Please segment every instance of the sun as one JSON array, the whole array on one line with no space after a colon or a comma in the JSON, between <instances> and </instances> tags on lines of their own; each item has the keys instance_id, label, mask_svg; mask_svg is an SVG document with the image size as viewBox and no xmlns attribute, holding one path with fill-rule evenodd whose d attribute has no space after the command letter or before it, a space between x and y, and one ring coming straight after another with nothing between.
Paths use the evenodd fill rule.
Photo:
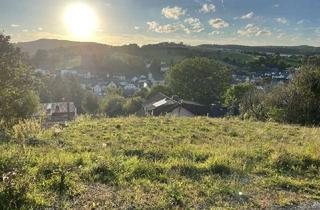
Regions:
<instances>
[{"instance_id":1,"label":"sun","mask_svg":"<svg viewBox=\"0 0 320 210\"><path fill-rule=\"evenodd\" d=\"M83 3L75 3L70 5L65 9L64 18L64 22L71 35L76 38L81 40L93 38L92 37L97 28L97 18L95 13L94 10L87 5Z\"/></svg>"}]
</instances>

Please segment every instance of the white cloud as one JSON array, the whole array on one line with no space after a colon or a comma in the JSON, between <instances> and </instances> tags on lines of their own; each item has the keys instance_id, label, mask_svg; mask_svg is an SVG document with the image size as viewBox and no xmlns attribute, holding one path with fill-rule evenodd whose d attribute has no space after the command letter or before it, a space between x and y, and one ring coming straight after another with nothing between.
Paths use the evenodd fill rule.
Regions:
<instances>
[{"instance_id":1,"label":"white cloud","mask_svg":"<svg viewBox=\"0 0 320 210\"><path fill-rule=\"evenodd\" d=\"M209 24L214 28L219 29L229 27L229 23L223 20L224 19L216 18L218 19L213 19L209 20Z\"/></svg>"},{"instance_id":2,"label":"white cloud","mask_svg":"<svg viewBox=\"0 0 320 210\"><path fill-rule=\"evenodd\" d=\"M257 36L271 36L272 34L272 32L268 30L264 29L259 31L258 31L256 35Z\"/></svg>"},{"instance_id":3,"label":"white cloud","mask_svg":"<svg viewBox=\"0 0 320 210\"><path fill-rule=\"evenodd\" d=\"M17 24L11 24L11 27L16 28L21 26Z\"/></svg>"},{"instance_id":4,"label":"white cloud","mask_svg":"<svg viewBox=\"0 0 320 210\"><path fill-rule=\"evenodd\" d=\"M186 33L190 33L190 31L182 24L171 24L161 25L158 23L154 21L150 21L152 22L147 22L148 27L149 25L149 30L159 33L172 33L176 32L180 30L186 32Z\"/></svg>"},{"instance_id":5,"label":"white cloud","mask_svg":"<svg viewBox=\"0 0 320 210\"><path fill-rule=\"evenodd\" d=\"M204 29L203 25L198 18L188 18L187 20L186 18L184 22L188 24L189 26L190 24L191 30L192 32L199 33L203 31Z\"/></svg>"},{"instance_id":6,"label":"white cloud","mask_svg":"<svg viewBox=\"0 0 320 210\"><path fill-rule=\"evenodd\" d=\"M275 9L276 8L280 7L280 5L278 4L274 4Z\"/></svg>"},{"instance_id":7,"label":"white cloud","mask_svg":"<svg viewBox=\"0 0 320 210\"><path fill-rule=\"evenodd\" d=\"M21 31L25 33L29 31L28 29L24 29Z\"/></svg>"},{"instance_id":8,"label":"white cloud","mask_svg":"<svg viewBox=\"0 0 320 210\"><path fill-rule=\"evenodd\" d=\"M203 4L202 9L201 7L200 12L205 13L215 12L216 10L216 8L214 4Z\"/></svg>"},{"instance_id":9,"label":"white cloud","mask_svg":"<svg viewBox=\"0 0 320 210\"><path fill-rule=\"evenodd\" d=\"M300 25L304 23L304 20L301 20L296 23L299 25Z\"/></svg>"},{"instance_id":10,"label":"white cloud","mask_svg":"<svg viewBox=\"0 0 320 210\"><path fill-rule=\"evenodd\" d=\"M184 10L180 7L174 6L176 7L167 7L162 9L162 16L163 14L166 18L170 19L173 19L178 20L178 19L186 14L186 10Z\"/></svg>"},{"instance_id":11,"label":"white cloud","mask_svg":"<svg viewBox=\"0 0 320 210\"><path fill-rule=\"evenodd\" d=\"M241 19L250 19L254 16L254 12L249 12L249 13L244 15L239 18Z\"/></svg>"},{"instance_id":12,"label":"white cloud","mask_svg":"<svg viewBox=\"0 0 320 210\"><path fill-rule=\"evenodd\" d=\"M288 22L288 20L286 18L282 17L280 18L276 18L275 21L282 24L287 24Z\"/></svg>"},{"instance_id":13,"label":"white cloud","mask_svg":"<svg viewBox=\"0 0 320 210\"><path fill-rule=\"evenodd\" d=\"M139 30L141 28L138 26L134 26L135 31L136 30Z\"/></svg>"},{"instance_id":14,"label":"white cloud","mask_svg":"<svg viewBox=\"0 0 320 210\"><path fill-rule=\"evenodd\" d=\"M208 34L210 35L220 35L224 33L223 31L212 31L212 32Z\"/></svg>"},{"instance_id":15,"label":"white cloud","mask_svg":"<svg viewBox=\"0 0 320 210\"><path fill-rule=\"evenodd\" d=\"M43 31L43 28L42 27L38 27L38 31Z\"/></svg>"},{"instance_id":16,"label":"white cloud","mask_svg":"<svg viewBox=\"0 0 320 210\"><path fill-rule=\"evenodd\" d=\"M261 29L257 26L256 26L253 24L248 24L247 26L242 29L238 30L237 33L242 36L255 36L270 35L268 36L272 35L272 32L266 29Z\"/></svg>"},{"instance_id":17,"label":"white cloud","mask_svg":"<svg viewBox=\"0 0 320 210\"><path fill-rule=\"evenodd\" d=\"M285 33L281 33L279 34L278 34L277 38L280 39L284 37L285 35Z\"/></svg>"}]
</instances>

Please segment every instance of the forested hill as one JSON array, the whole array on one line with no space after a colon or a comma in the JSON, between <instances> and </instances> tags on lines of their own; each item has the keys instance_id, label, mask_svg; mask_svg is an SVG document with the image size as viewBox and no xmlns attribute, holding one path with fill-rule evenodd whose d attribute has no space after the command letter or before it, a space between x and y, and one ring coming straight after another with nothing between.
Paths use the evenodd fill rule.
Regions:
<instances>
[{"instance_id":1,"label":"forested hill","mask_svg":"<svg viewBox=\"0 0 320 210\"><path fill-rule=\"evenodd\" d=\"M320 54L320 47L315 47L306 45L296 46L254 46L234 45L201 45L197 47L211 49L231 50L235 50L247 52L251 52L270 53L276 53L287 54L291 55L294 54L305 55L309 55Z\"/></svg>"},{"instance_id":2,"label":"forested hill","mask_svg":"<svg viewBox=\"0 0 320 210\"><path fill-rule=\"evenodd\" d=\"M234 71L243 73L261 71L268 71L271 69L277 69L282 70L293 67L298 67L309 58L306 56L320 54L320 48L307 46L285 47L277 47L273 46L267 47L255 47L235 45L207 45L191 46L180 43L171 43L167 42L140 46L136 44L132 44L120 46L113 46L90 42L74 42L72 41L44 39L31 42L19 43L16 45L29 54L32 64L37 68L47 69L52 71L66 68L69 69L79 69L88 70L94 73L108 74L122 74L130 76L145 74L150 72L157 77L162 77L159 69L162 63L171 66L187 58L198 57L204 57L217 60L231 67ZM152 63L151 68L145 69L146 63ZM284 55L297 55L292 57L287 57Z\"/></svg>"},{"instance_id":3,"label":"forested hill","mask_svg":"<svg viewBox=\"0 0 320 210\"><path fill-rule=\"evenodd\" d=\"M112 47L109 45L92 42L79 42L63 40L49 39L42 39L34 41L17 43L17 46L21 48L25 52L27 52L31 55L35 54L39 50L51 50L59 48L80 47L100 48L111 49L109 48L118 49L125 49L130 50L134 49L149 50L159 50L160 48L164 49L165 48L172 49L174 48L182 50L194 50L198 49L207 50L230 50L248 52L276 53L289 54L296 54L307 55L320 54L320 47L316 47L304 45L300 46L255 46L233 45L210 45L206 44L193 47L186 45L182 44L168 43L151 44L140 47L134 44L130 45L118 46Z\"/></svg>"},{"instance_id":4,"label":"forested hill","mask_svg":"<svg viewBox=\"0 0 320 210\"><path fill-rule=\"evenodd\" d=\"M78 47L82 46L83 47L94 47L107 48L110 46L103 44L91 42L80 42L64 40L50 39L39 39L41 40L37 40L29 42L23 42L17 43L17 47L21 48L22 50L23 51L28 53L32 56L33 55L39 50L52 50L61 48Z\"/></svg>"}]
</instances>

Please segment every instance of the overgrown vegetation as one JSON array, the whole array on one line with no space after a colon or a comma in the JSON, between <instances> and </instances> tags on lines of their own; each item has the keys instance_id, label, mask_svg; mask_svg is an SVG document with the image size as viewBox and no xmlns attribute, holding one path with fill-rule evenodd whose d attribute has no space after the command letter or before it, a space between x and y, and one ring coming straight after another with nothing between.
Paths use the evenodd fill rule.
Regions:
<instances>
[{"instance_id":1,"label":"overgrown vegetation","mask_svg":"<svg viewBox=\"0 0 320 210\"><path fill-rule=\"evenodd\" d=\"M270 90L265 91L253 90L247 91L246 95L241 97L241 107L242 115L246 115L250 117L253 117L259 120L268 120L270 119L279 122L293 123L307 125L318 125L320 122L320 68L316 66L306 66L296 73L293 80L289 83L274 87Z\"/></svg>"},{"instance_id":2,"label":"overgrown vegetation","mask_svg":"<svg viewBox=\"0 0 320 210\"><path fill-rule=\"evenodd\" d=\"M0 120L4 120L0 125L3 124L3 126L9 126L15 123L20 119L23 119L29 117L37 110L39 103L39 99L37 95L33 92L33 82L31 76L31 66L27 62L26 56L17 48L13 46L10 42L10 37L4 35L0 33Z\"/></svg>"},{"instance_id":3,"label":"overgrown vegetation","mask_svg":"<svg viewBox=\"0 0 320 210\"><path fill-rule=\"evenodd\" d=\"M8 141L0 143L0 209L72 208L79 209L97 208L116 209L204 209L215 208L238 209L258 209L292 205L320 199L320 157L318 153L320 132L319 128L310 128L269 123L242 121L236 119L180 118L163 117L159 118L134 118L94 119L84 117L64 128L55 127L47 130L38 129L35 122L22 122L16 126Z\"/></svg>"}]
</instances>

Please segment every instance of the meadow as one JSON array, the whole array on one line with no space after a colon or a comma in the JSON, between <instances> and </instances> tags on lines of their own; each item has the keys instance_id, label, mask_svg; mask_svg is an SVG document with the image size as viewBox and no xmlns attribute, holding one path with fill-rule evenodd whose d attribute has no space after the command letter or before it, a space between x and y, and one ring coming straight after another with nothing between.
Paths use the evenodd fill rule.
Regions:
<instances>
[{"instance_id":1,"label":"meadow","mask_svg":"<svg viewBox=\"0 0 320 210\"><path fill-rule=\"evenodd\" d=\"M288 207L320 199L320 129L266 122L243 121L236 119L184 118L165 117L157 118L141 118L133 117L113 119L82 117L64 127L58 127L42 130L35 123L29 122L16 126L9 140L0 142L0 209L42 209L46 208L67 209L240 209L264 209Z\"/></svg>"}]
</instances>

